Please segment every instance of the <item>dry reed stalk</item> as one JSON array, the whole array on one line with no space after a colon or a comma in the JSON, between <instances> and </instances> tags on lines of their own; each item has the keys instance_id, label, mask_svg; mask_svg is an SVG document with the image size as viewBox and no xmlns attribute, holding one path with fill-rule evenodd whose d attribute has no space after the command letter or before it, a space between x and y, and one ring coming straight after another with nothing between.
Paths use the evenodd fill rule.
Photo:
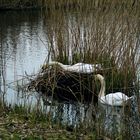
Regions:
<instances>
[{"instance_id":1,"label":"dry reed stalk","mask_svg":"<svg viewBox=\"0 0 140 140\"><path fill-rule=\"evenodd\" d=\"M104 74L110 75L110 72L112 73L112 78L116 81L111 87L115 86L120 79L123 86L122 88L128 88L132 86L131 84L136 80L136 71L138 67L139 63L139 56L137 52L139 52L139 41L138 36L139 32L138 28L137 15L135 17L133 12L129 15L128 11L121 7L121 10L113 11L110 8L110 11L106 10L105 13L100 9L96 11L89 13L88 14L86 10L83 17L82 12L76 15L78 17L71 16L69 21L66 17L70 15L66 15L62 11L52 12L52 16L49 22L54 22L47 30L49 34L49 41L51 45L51 55L53 60L57 60L68 64L73 64L81 61L88 63L101 63L104 68L111 68L111 71L104 71ZM120 78L123 77L123 79Z\"/></svg>"}]
</instances>

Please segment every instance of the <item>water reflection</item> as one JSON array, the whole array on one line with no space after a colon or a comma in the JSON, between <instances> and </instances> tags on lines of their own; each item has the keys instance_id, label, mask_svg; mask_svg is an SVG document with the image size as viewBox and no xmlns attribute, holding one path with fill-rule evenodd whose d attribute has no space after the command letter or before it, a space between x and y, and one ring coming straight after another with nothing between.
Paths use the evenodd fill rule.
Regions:
<instances>
[{"instance_id":1,"label":"water reflection","mask_svg":"<svg viewBox=\"0 0 140 140\"><path fill-rule=\"evenodd\" d=\"M8 84L12 82L17 80L22 79L25 74L25 72L29 74L34 74L40 69L40 65L43 64L47 54L47 48L46 43L41 40L46 40L46 37L44 32L42 28L43 26L42 22L41 13L36 11L26 12L13 12L10 11L6 12L0 12L0 37L1 61L0 59L1 65L1 77L5 76L3 77L5 78L1 78L1 89L4 93L4 87L7 87ZM16 102L16 91L13 90L8 88L5 95L5 100L8 102L12 102L12 103Z\"/></svg>"},{"instance_id":2,"label":"water reflection","mask_svg":"<svg viewBox=\"0 0 140 140\"><path fill-rule=\"evenodd\" d=\"M51 118L53 122L61 124L68 126L72 126L72 128L79 128L83 125L84 128L90 128L94 127L95 123L95 107L94 105L90 105L80 104L76 102L67 103L65 102L59 103L61 102L54 101L55 103L47 105L45 100L45 102L42 102L46 105L44 105L44 109L45 113L50 113L52 118Z\"/></svg>"}]
</instances>

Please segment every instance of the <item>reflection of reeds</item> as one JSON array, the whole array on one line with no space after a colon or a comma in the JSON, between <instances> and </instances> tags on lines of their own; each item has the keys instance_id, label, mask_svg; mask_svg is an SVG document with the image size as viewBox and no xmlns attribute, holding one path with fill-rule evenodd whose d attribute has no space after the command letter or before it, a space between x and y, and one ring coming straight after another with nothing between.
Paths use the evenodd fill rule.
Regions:
<instances>
[{"instance_id":1,"label":"reflection of reeds","mask_svg":"<svg viewBox=\"0 0 140 140\"><path fill-rule=\"evenodd\" d=\"M0 42L0 99L1 97L0 101L1 99L3 104L4 105L6 90L6 57L4 53L3 52L3 44L1 39Z\"/></svg>"}]
</instances>

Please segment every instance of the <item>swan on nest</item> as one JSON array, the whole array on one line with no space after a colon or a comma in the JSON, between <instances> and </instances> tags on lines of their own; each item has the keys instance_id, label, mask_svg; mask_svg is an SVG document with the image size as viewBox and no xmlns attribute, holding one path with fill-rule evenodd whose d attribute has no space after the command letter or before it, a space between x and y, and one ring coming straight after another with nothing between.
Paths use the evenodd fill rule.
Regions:
<instances>
[{"instance_id":1,"label":"swan on nest","mask_svg":"<svg viewBox=\"0 0 140 140\"><path fill-rule=\"evenodd\" d=\"M81 63L77 63L73 65L65 65L59 62L55 61L52 61L48 63L48 64L43 66L42 69L46 69L46 67L55 65L61 67L63 70L71 72L81 73L85 73L89 74L101 69L101 64L91 64Z\"/></svg>"}]
</instances>

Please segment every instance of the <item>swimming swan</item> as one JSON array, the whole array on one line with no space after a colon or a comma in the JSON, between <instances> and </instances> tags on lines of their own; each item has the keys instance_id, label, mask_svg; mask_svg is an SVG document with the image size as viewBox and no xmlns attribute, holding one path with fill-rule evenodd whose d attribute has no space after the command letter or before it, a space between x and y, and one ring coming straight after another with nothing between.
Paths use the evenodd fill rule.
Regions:
<instances>
[{"instance_id":1,"label":"swimming swan","mask_svg":"<svg viewBox=\"0 0 140 140\"><path fill-rule=\"evenodd\" d=\"M101 85L101 87L98 97L99 102L103 104L114 106L123 106L128 100L133 98L133 96L129 97L123 93L120 92L110 93L106 95L105 94L105 81L103 76L99 74L97 74L96 76L95 74L95 79L98 79L100 81Z\"/></svg>"},{"instance_id":2,"label":"swimming swan","mask_svg":"<svg viewBox=\"0 0 140 140\"><path fill-rule=\"evenodd\" d=\"M51 61L53 62L49 62L47 65L49 66L56 65L60 66L63 70L72 72L83 73L90 73L94 72L99 69L101 69L101 64L89 64L81 63L77 63L73 65L65 65L61 63L56 61Z\"/></svg>"}]
</instances>

